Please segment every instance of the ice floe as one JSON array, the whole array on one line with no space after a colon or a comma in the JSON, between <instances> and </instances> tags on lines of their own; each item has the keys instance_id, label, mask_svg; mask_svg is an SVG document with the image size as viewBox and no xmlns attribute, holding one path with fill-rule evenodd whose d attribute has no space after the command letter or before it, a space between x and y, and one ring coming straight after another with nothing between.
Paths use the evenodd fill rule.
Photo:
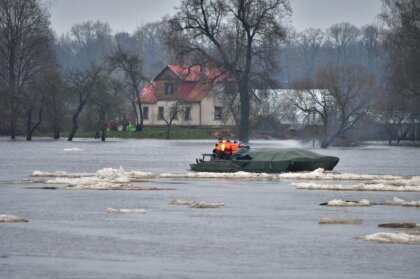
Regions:
<instances>
[{"instance_id":1,"label":"ice floe","mask_svg":"<svg viewBox=\"0 0 420 279\"><path fill-rule=\"evenodd\" d=\"M178 199L174 199L170 201L169 200L169 204L176 205L190 205L196 202L197 201L186 200Z\"/></svg>"},{"instance_id":2,"label":"ice floe","mask_svg":"<svg viewBox=\"0 0 420 279\"><path fill-rule=\"evenodd\" d=\"M413 222L389 222L387 223L383 223L378 225L378 227L393 228L416 228L417 226L417 224Z\"/></svg>"},{"instance_id":3,"label":"ice floe","mask_svg":"<svg viewBox=\"0 0 420 279\"><path fill-rule=\"evenodd\" d=\"M345 217L320 217L319 224L361 224L362 222L362 220L358 219L359 218Z\"/></svg>"},{"instance_id":4,"label":"ice floe","mask_svg":"<svg viewBox=\"0 0 420 279\"><path fill-rule=\"evenodd\" d=\"M204 178L249 179L276 179L299 180L386 180L393 180L404 179L403 177L394 175L379 175L363 174L343 173L328 171L320 168L310 172L295 172L276 174L260 173L256 173L240 171L232 173L224 173L202 172L192 172L176 174L172 173L163 173L156 176L162 178Z\"/></svg>"},{"instance_id":5,"label":"ice floe","mask_svg":"<svg viewBox=\"0 0 420 279\"><path fill-rule=\"evenodd\" d=\"M174 199L170 201L169 204L176 205L186 205L191 208L217 208L224 207L224 203L207 202L203 201L195 201L178 199Z\"/></svg>"},{"instance_id":6,"label":"ice floe","mask_svg":"<svg viewBox=\"0 0 420 279\"><path fill-rule=\"evenodd\" d=\"M389 184L379 183L378 184L372 183L344 184L323 184L312 182L303 182L299 183L293 183L297 189L316 190L324 190L347 191L386 191L409 192L420 192L420 185L414 186L398 186L392 183Z\"/></svg>"},{"instance_id":7,"label":"ice floe","mask_svg":"<svg viewBox=\"0 0 420 279\"><path fill-rule=\"evenodd\" d=\"M366 199L363 199L359 201L349 201L338 199L333 199L335 200L331 200L325 203L320 204L323 205L332 206L347 207L366 206L370 206L372 205L370 201Z\"/></svg>"},{"instance_id":8,"label":"ice floe","mask_svg":"<svg viewBox=\"0 0 420 279\"><path fill-rule=\"evenodd\" d=\"M125 171L121 166L119 169L110 168L106 168L99 170L95 173L89 175L79 176L81 175L73 176L55 175L58 173L52 173L53 179L46 180L45 183L50 184L64 184L67 189L80 189L103 190L167 190L154 187L147 187L139 186L129 183L131 182L135 182L137 179L140 175L144 177L150 174L146 173L137 173L133 174ZM133 175L137 178L132 179L129 175ZM46 175L43 172L42 175Z\"/></svg>"},{"instance_id":9,"label":"ice floe","mask_svg":"<svg viewBox=\"0 0 420 279\"><path fill-rule=\"evenodd\" d=\"M275 175L264 173L253 173L241 171L237 171L239 172L229 173L206 172L193 172L174 174L176 173L163 173L157 176L160 178L209 178L230 179L256 179L261 178L272 179L277 177L277 175Z\"/></svg>"},{"instance_id":10,"label":"ice floe","mask_svg":"<svg viewBox=\"0 0 420 279\"><path fill-rule=\"evenodd\" d=\"M306 172L284 173L278 174L256 173L240 171L232 173L202 172L170 173L165 173L157 174L149 172L135 171L125 171L121 166L119 169L107 168L99 170L95 173L70 173L62 171L48 172L34 171L31 176L38 177L76 177L103 176L119 176L121 175L129 177L130 179L159 178L203 178L230 179L279 179L302 180L368 180L370 181L377 180L379 184L383 181L393 181L392 183L396 185L420 185L420 177L413 177L410 179L406 179L400 176L390 175L381 175L359 174L333 172L322 169L318 169L311 172Z\"/></svg>"},{"instance_id":11,"label":"ice floe","mask_svg":"<svg viewBox=\"0 0 420 279\"><path fill-rule=\"evenodd\" d=\"M419 245L420 243L420 235L402 232L398 233L377 232L379 233L369 234L371 235L362 236L361 239L369 241L371 241L383 243L390 243L411 244L415 244Z\"/></svg>"},{"instance_id":12,"label":"ice floe","mask_svg":"<svg viewBox=\"0 0 420 279\"><path fill-rule=\"evenodd\" d=\"M143 214L147 212L147 210L145 209L126 209L122 208L122 209L111 208L107 208L106 212L107 211L109 213L132 213Z\"/></svg>"},{"instance_id":13,"label":"ice floe","mask_svg":"<svg viewBox=\"0 0 420 279\"><path fill-rule=\"evenodd\" d=\"M189 205L188 206L188 207L193 208L219 208L224 207L224 203L218 203L200 202L196 202Z\"/></svg>"},{"instance_id":14,"label":"ice floe","mask_svg":"<svg viewBox=\"0 0 420 279\"><path fill-rule=\"evenodd\" d=\"M0 216L0 222L14 223L17 222L28 222L28 220L17 216L11 215L3 214L1 215Z\"/></svg>"},{"instance_id":15,"label":"ice floe","mask_svg":"<svg viewBox=\"0 0 420 279\"><path fill-rule=\"evenodd\" d=\"M74 147L72 148L66 148L62 151L69 152L80 152L84 150L78 147Z\"/></svg>"},{"instance_id":16,"label":"ice floe","mask_svg":"<svg viewBox=\"0 0 420 279\"><path fill-rule=\"evenodd\" d=\"M140 182L150 178L191 179L205 178L210 179L261 179L282 180L286 179L295 180L354 180L363 181L357 184L340 184L307 182L295 183L297 189L336 190L359 191L420 191L420 177L405 178L400 176L341 173L328 171L320 169L310 172L273 174L241 172L229 173L195 172L179 173L167 173L155 174L150 172L134 171L126 171L121 167L117 169L113 168L107 168L101 169L94 173L70 173L61 171L49 172L33 171L32 177L42 177L55 178L46 180L47 183L66 184L70 187L86 189L104 189L108 187L119 189L127 186L131 187L130 182ZM34 181L32 182L45 182L45 181Z\"/></svg>"},{"instance_id":17,"label":"ice floe","mask_svg":"<svg viewBox=\"0 0 420 279\"><path fill-rule=\"evenodd\" d=\"M420 207L420 201L406 201L403 199L396 197L394 197L392 201L387 201L386 200L385 205L395 205L399 206L416 207Z\"/></svg>"},{"instance_id":18,"label":"ice floe","mask_svg":"<svg viewBox=\"0 0 420 279\"><path fill-rule=\"evenodd\" d=\"M320 168L310 172L300 172L282 173L278 175L278 178L283 179L309 180L378 180L376 179L389 180L401 179L404 177L392 175L380 175L362 174L346 173L342 173L331 171L327 171L321 168Z\"/></svg>"}]
</instances>

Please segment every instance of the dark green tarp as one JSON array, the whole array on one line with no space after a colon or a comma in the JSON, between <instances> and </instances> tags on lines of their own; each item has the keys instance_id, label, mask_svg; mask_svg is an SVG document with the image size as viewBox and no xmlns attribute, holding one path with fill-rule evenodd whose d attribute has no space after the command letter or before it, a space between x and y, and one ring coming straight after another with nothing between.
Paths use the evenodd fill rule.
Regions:
<instances>
[{"instance_id":1,"label":"dark green tarp","mask_svg":"<svg viewBox=\"0 0 420 279\"><path fill-rule=\"evenodd\" d=\"M319 168L323 168L327 170L332 170L339 160L337 157L320 155L314 152L303 149L290 148L284 149L263 148L254 150L242 149L238 150L233 159L234 163L240 165L242 170L246 171L267 172L305 171L311 171Z\"/></svg>"},{"instance_id":2,"label":"dark green tarp","mask_svg":"<svg viewBox=\"0 0 420 279\"><path fill-rule=\"evenodd\" d=\"M331 156L324 156L308 150L292 148L284 149L274 149L266 148L249 150L249 148L241 148L236 153L231 160L214 159L214 157L209 161L204 160L198 161L197 159L197 164L191 164L191 169L195 171L214 172L234 172L239 171L256 172L275 173L299 171L312 171L319 168L322 168L326 170L332 170L338 162L339 158ZM212 154L204 154L208 155Z\"/></svg>"}]
</instances>

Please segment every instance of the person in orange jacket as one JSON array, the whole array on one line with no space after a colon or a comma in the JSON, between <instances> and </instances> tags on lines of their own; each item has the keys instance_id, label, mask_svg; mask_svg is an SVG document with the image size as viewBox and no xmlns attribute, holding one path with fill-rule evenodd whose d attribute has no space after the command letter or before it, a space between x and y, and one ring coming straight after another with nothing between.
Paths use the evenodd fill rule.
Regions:
<instances>
[{"instance_id":1,"label":"person in orange jacket","mask_svg":"<svg viewBox=\"0 0 420 279\"><path fill-rule=\"evenodd\" d=\"M239 147L239 143L235 140L231 145L232 156L234 154L235 154Z\"/></svg>"},{"instance_id":2,"label":"person in orange jacket","mask_svg":"<svg viewBox=\"0 0 420 279\"><path fill-rule=\"evenodd\" d=\"M223 158L223 154L222 149L223 139L221 138L220 137L218 141L215 145L215 148L213 150L213 156L214 158L218 158L222 159Z\"/></svg>"},{"instance_id":3,"label":"person in orange jacket","mask_svg":"<svg viewBox=\"0 0 420 279\"><path fill-rule=\"evenodd\" d=\"M227 140L222 143L222 151L224 155L224 159L229 160L231 159L232 153L231 144L230 140Z\"/></svg>"}]
</instances>

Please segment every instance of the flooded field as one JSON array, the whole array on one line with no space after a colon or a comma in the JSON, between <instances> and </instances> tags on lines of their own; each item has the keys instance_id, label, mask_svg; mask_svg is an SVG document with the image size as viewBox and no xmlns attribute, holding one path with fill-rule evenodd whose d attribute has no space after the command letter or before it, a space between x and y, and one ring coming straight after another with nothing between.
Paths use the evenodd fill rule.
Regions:
<instances>
[{"instance_id":1,"label":"flooded field","mask_svg":"<svg viewBox=\"0 0 420 279\"><path fill-rule=\"evenodd\" d=\"M377 225L389 222L407 222L420 224L420 149L374 145L356 148L333 148L326 150L312 149L295 141L251 141L252 147L304 147L319 153L340 157L340 161L335 169L336 173L325 173L319 170L309 174L259 175L243 173L232 175L191 174L189 166L199 154L211 151L214 141L112 140L103 143L92 140L77 140L73 142L38 139L30 142L0 138L0 213L18 216L30 222L0 223L0 278L293 278L418 278L420 249L419 228L384 228Z\"/></svg>"}]
</instances>

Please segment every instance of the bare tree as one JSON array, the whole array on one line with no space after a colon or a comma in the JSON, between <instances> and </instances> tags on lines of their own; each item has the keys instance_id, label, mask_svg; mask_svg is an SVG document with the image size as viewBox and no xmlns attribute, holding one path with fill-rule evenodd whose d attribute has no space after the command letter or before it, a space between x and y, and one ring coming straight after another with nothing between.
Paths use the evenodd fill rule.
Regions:
<instances>
[{"instance_id":1,"label":"bare tree","mask_svg":"<svg viewBox=\"0 0 420 279\"><path fill-rule=\"evenodd\" d=\"M120 87L119 86L115 87L115 83L110 77L109 73L105 72L102 72L97 79L95 89L89 101L89 104L97 114L98 116L97 130L98 138L100 137L102 141L105 141L108 121L114 113L118 113L122 103L121 92L119 91Z\"/></svg>"},{"instance_id":2,"label":"bare tree","mask_svg":"<svg viewBox=\"0 0 420 279\"><path fill-rule=\"evenodd\" d=\"M297 45L302 60L301 63L304 69L306 78L312 78L315 68L317 58L324 39L324 34L321 29L310 28L298 34Z\"/></svg>"},{"instance_id":3,"label":"bare tree","mask_svg":"<svg viewBox=\"0 0 420 279\"><path fill-rule=\"evenodd\" d=\"M167 108L166 112L164 107L163 111L159 111L159 115L158 117L165 122L166 126L166 139L170 139L170 133L172 126L173 121L176 121L181 115L181 113L185 113L185 108L188 104L188 102L180 98L172 102L168 108Z\"/></svg>"},{"instance_id":4,"label":"bare tree","mask_svg":"<svg viewBox=\"0 0 420 279\"><path fill-rule=\"evenodd\" d=\"M211 64L224 68L234 76L238 85L241 106L239 134L240 139L246 143L249 139L249 126L250 92L252 84L252 78L257 76L262 77L258 73L269 76L270 72L266 67L274 67L273 54L280 40L284 39L285 31L280 24L282 18L289 13L289 0L231 0L227 1L211 0L182 0L178 12L169 22L173 33L169 32L169 41L181 55L190 55L200 62L207 61Z\"/></svg>"},{"instance_id":5,"label":"bare tree","mask_svg":"<svg viewBox=\"0 0 420 279\"><path fill-rule=\"evenodd\" d=\"M38 81L37 84L33 84L31 88L22 93L21 103L26 117L26 140L30 141L34 132L41 124L44 110L45 98L45 93L42 89L42 85L40 83L43 81ZM34 112L37 116L37 120L33 124L33 116Z\"/></svg>"},{"instance_id":6,"label":"bare tree","mask_svg":"<svg viewBox=\"0 0 420 279\"><path fill-rule=\"evenodd\" d=\"M340 24L335 24L331 26L328 30L328 36L329 42L332 47L336 53L336 65L343 65L347 64L352 53L353 48L352 47L356 42L360 32L358 28L348 23L338 23Z\"/></svg>"},{"instance_id":7,"label":"bare tree","mask_svg":"<svg viewBox=\"0 0 420 279\"><path fill-rule=\"evenodd\" d=\"M123 49L121 45L118 45L116 51L111 55L109 59L111 67L114 71L119 71L122 76L121 81L124 91L129 100L135 116L136 118L136 130L141 131L143 128L143 115L142 104L140 98L139 91L140 93L142 82L147 79L143 75L143 64L139 57L135 54L131 54L126 50Z\"/></svg>"},{"instance_id":8,"label":"bare tree","mask_svg":"<svg viewBox=\"0 0 420 279\"><path fill-rule=\"evenodd\" d=\"M411 118L412 116L409 108L414 104L410 104L411 100L405 97L400 94L391 94L385 90L379 97L376 106L376 112L381 123L384 123L386 126L386 130L388 134L388 141L389 145L392 145L394 140L398 144L403 140L409 139L411 133L409 132L414 132L414 126Z\"/></svg>"},{"instance_id":9,"label":"bare tree","mask_svg":"<svg viewBox=\"0 0 420 279\"><path fill-rule=\"evenodd\" d=\"M363 27L361 31L362 33L362 39L363 45L367 53L367 62L368 68L372 71L376 69L377 63L377 58L379 58L380 42L379 38L380 34L379 28L373 25L368 25Z\"/></svg>"},{"instance_id":10,"label":"bare tree","mask_svg":"<svg viewBox=\"0 0 420 279\"><path fill-rule=\"evenodd\" d=\"M66 111L65 107L65 103L69 104L68 99L68 95L65 89L65 85L62 79L61 74L55 66L45 73L42 82L42 89L45 94L45 103L46 113L51 126L52 126L53 136L54 139L59 139L63 121Z\"/></svg>"},{"instance_id":11,"label":"bare tree","mask_svg":"<svg viewBox=\"0 0 420 279\"><path fill-rule=\"evenodd\" d=\"M304 80L296 81L292 84L292 88L296 91L291 91L287 98L286 104L295 107L299 115L303 116L304 122L310 125L321 125L323 128L323 137L326 138L329 134L329 130L335 116L335 108L334 99L331 95L328 89L324 88L316 89L318 88L317 81L309 80Z\"/></svg>"},{"instance_id":12,"label":"bare tree","mask_svg":"<svg viewBox=\"0 0 420 279\"><path fill-rule=\"evenodd\" d=\"M371 111L373 107L373 102L372 100L376 90L376 84L374 78L364 67L355 65L350 65L346 66L329 66L319 71L317 74L314 82L308 81L295 84L296 91L295 95L290 96L290 102L299 110L304 114L307 119L317 119L322 123L323 129L323 138L321 144L321 148L327 148L334 140L343 135ZM321 90L315 90L312 88L321 88Z\"/></svg>"},{"instance_id":13,"label":"bare tree","mask_svg":"<svg viewBox=\"0 0 420 279\"><path fill-rule=\"evenodd\" d=\"M143 25L138 28L133 35L136 41L137 45L137 53L142 57L144 69L144 76L148 78L149 80L158 72L164 67L172 62L172 55L171 51L165 44L165 30L167 27L167 23L164 18L162 21L154 22Z\"/></svg>"},{"instance_id":14,"label":"bare tree","mask_svg":"<svg viewBox=\"0 0 420 279\"><path fill-rule=\"evenodd\" d=\"M16 134L17 120L22 96L30 82L34 80L35 73L38 73L43 62L41 53L49 49L49 44L52 39L48 13L39 0L0 0L0 77L7 89L3 91L7 96L10 106L10 131L11 139L15 139Z\"/></svg>"},{"instance_id":15,"label":"bare tree","mask_svg":"<svg viewBox=\"0 0 420 279\"><path fill-rule=\"evenodd\" d=\"M387 28L385 30L385 45L386 51L387 89L388 93L394 97L390 99L404 99L406 104L404 107L404 114L408 116L408 121L410 125L414 125L420 121L420 33L420 2L416 0L383 0L384 11L381 16Z\"/></svg>"},{"instance_id":16,"label":"bare tree","mask_svg":"<svg viewBox=\"0 0 420 279\"><path fill-rule=\"evenodd\" d=\"M72 125L71 130L68 137L68 141L73 141L74 136L78 129L78 120L80 115L91 98L95 91L101 89L98 85L101 79L101 75L104 71L102 67L93 64L89 69L82 71L76 71L68 77L69 89L74 95L77 100L77 106L73 114L72 119Z\"/></svg>"}]
</instances>

